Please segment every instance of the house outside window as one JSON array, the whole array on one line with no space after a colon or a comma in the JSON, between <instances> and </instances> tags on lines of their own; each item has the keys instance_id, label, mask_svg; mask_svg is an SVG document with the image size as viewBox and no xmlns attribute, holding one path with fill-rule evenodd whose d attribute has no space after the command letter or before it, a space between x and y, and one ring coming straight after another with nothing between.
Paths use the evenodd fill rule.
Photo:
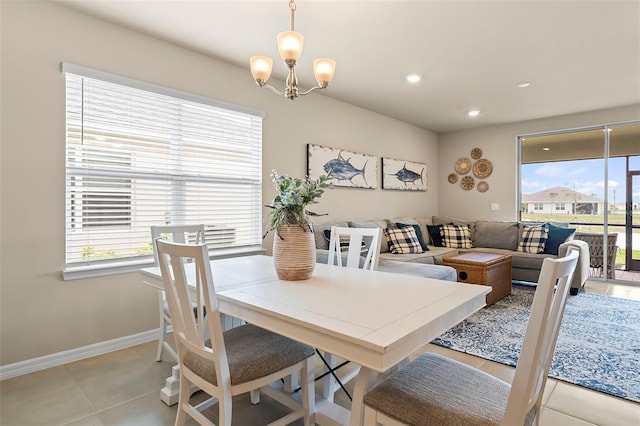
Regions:
<instances>
[{"instance_id":1,"label":"house outside window","mask_svg":"<svg viewBox=\"0 0 640 426\"><path fill-rule=\"evenodd\" d=\"M97 271L96 275L136 269L153 261L150 225L205 224L207 242L211 255L259 250L262 242L261 162L262 154L262 113L162 87L65 63L62 70L66 73L66 255L65 278L74 278L78 271Z\"/></svg>"},{"instance_id":2,"label":"house outside window","mask_svg":"<svg viewBox=\"0 0 640 426\"><path fill-rule=\"evenodd\" d=\"M534 210L539 211L543 211L544 209L544 204L542 203L534 203Z\"/></svg>"}]
</instances>

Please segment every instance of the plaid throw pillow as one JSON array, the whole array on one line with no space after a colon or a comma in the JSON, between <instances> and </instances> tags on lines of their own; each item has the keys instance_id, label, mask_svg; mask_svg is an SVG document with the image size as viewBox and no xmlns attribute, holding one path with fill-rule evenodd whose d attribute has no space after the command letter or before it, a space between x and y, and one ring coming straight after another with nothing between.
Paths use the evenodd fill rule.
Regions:
<instances>
[{"instance_id":1,"label":"plaid throw pillow","mask_svg":"<svg viewBox=\"0 0 640 426\"><path fill-rule=\"evenodd\" d=\"M415 231L413 227L404 227L406 228L389 229L385 229L385 234L388 240L389 251L393 254L423 253L423 251Z\"/></svg>"},{"instance_id":2,"label":"plaid throw pillow","mask_svg":"<svg viewBox=\"0 0 640 426\"><path fill-rule=\"evenodd\" d=\"M543 226L536 226L524 225L523 229L522 238L518 247L518 251L528 253L543 253L545 248L546 242L548 238L548 230Z\"/></svg>"},{"instance_id":3,"label":"plaid throw pillow","mask_svg":"<svg viewBox=\"0 0 640 426\"><path fill-rule=\"evenodd\" d=\"M472 244L469 227L465 225L441 225L441 233L443 245L450 248L459 248L468 249L472 247Z\"/></svg>"}]
</instances>

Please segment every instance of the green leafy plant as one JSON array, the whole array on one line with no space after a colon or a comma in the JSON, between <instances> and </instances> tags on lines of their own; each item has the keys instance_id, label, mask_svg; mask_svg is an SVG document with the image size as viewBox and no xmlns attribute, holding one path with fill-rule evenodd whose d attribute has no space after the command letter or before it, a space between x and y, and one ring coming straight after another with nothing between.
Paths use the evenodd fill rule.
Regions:
<instances>
[{"instance_id":1,"label":"green leafy plant","mask_svg":"<svg viewBox=\"0 0 640 426\"><path fill-rule=\"evenodd\" d=\"M326 188L330 187L330 181L332 178L330 174L322 175L315 180L308 177L303 179L280 175L273 169L271 175L273 184L277 192L277 194L271 203L265 207L271 208L269 225L267 233L274 229L279 236L278 228L283 225L296 225L300 226L304 229L310 229L308 216L320 216L322 215L306 210L307 205L317 203Z\"/></svg>"}]
</instances>

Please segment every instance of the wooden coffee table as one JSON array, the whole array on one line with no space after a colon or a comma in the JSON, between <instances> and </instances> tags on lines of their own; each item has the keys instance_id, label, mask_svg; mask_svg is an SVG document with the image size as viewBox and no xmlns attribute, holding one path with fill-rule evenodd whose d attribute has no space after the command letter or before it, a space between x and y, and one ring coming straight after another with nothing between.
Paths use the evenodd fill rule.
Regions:
<instances>
[{"instance_id":1,"label":"wooden coffee table","mask_svg":"<svg viewBox=\"0 0 640 426\"><path fill-rule=\"evenodd\" d=\"M462 283L479 284L492 287L492 291L486 295L486 302L487 306L492 304L503 298L511 293L511 268L512 260L511 255L506 255L474 251L443 258L443 264L455 268L457 272L457 281Z\"/></svg>"}]
</instances>

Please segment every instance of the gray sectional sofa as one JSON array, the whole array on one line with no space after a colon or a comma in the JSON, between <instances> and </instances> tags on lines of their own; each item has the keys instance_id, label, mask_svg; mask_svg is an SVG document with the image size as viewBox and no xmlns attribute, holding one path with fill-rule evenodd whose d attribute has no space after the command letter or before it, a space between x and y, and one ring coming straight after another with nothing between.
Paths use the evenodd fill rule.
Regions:
<instances>
[{"instance_id":1,"label":"gray sectional sofa","mask_svg":"<svg viewBox=\"0 0 640 426\"><path fill-rule=\"evenodd\" d=\"M416 274L455 281L455 270L453 270L453 280L450 275L452 268L442 266L442 258L448 256L471 250L495 253L508 254L512 255L512 280L536 283L538 279L544 258L564 256L570 246L578 247L580 255L570 292L575 295L589 277L589 248L586 242L572 239L572 235L558 245L558 254L544 253L529 253L518 251L518 245L522 237L523 224L516 222L488 221L470 221L444 216L434 216L430 218L403 218L330 223L314 225L318 262L326 263L328 246L327 236L332 226L395 228L399 224L417 225L429 250L422 253L394 254L389 251L388 243L383 231L379 269L392 272ZM464 249L434 246L434 241L430 238L427 226L446 225L444 224L465 225L469 228L472 242L472 248ZM440 269L448 268L448 272Z\"/></svg>"}]
</instances>

